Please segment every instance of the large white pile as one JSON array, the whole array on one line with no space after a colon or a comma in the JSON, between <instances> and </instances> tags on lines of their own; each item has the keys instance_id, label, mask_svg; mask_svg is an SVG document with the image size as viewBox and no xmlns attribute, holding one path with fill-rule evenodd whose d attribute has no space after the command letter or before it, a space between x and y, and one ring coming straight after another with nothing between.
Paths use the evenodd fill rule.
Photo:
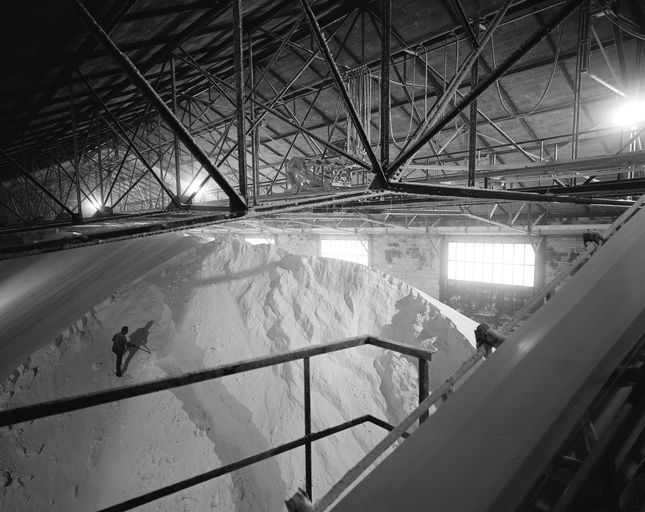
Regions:
<instances>
[{"instance_id":1,"label":"large white pile","mask_svg":"<svg viewBox=\"0 0 645 512\"><path fill-rule=\"evenodd\" d=\"M475 323L406 284L366 267L342 261L294 256L270 246L252 246L233 240L193 247L153 268L99 303L86 302L86 312L79 310L76 322L50 344L32 354L1 387L0 406L5 408L122 385L285 351L367 333L426 347L432 342L437 350L431 366L431 387L439 384L469 356ZM298 361L231 377L0 429L0 510L94 510L274 447L304 435L302 362ZM417 402L417 373L415 360L373 347L362 347L312 358L312 411L314 432L368 413L396 424ZM304 449L298 449L147 505L140 510L187 510L283 511L283 499L304 483ZM385 434L380 427L360 426L313 444L314 497L318 497ZM133 339L149 348L152 353L136 352L122 379L116 379L110 339L122 325L128 325ZM86 285L99 278L88 274Z\"/></svg>"}]
</instances>

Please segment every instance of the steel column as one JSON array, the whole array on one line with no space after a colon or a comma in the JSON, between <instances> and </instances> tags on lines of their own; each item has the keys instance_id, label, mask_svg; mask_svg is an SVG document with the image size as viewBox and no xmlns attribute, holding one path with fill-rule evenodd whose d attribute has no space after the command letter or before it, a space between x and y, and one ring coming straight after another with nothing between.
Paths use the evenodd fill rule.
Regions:
<instances>
[{"instance_id":1,"label":"steel column","mask_svg":"<svg viewBox=\"0 0 645 512\"><path fill-rule=\"evenodd\" d=\"M397 157L390 167L390 171L394 172L417 153L421 148L449 122L453 120L466 107L492 84L507 72L510 68L533 48L572 13L584 0L569 0L562 9L530 37L517 49L461 100L451 112L443 116L429 129Z\"/></svg>"},{"instance_id":2,"label":"steel column","mask_svg":"<svg viewBox=\"0 0 645 512\"><path fill-rule=\"evenodd\" d=\"M176 194L178 202L180 201L181 193L181 177L180 154L180 142L177 133L173 130L173 144L175 171ZM177 117L178 108L176 84L176 69L175 58L171 54L170 61L171 87L172 99L172 106L173 114Z\"/></svg>"},{"instance_id":3,"label":"steel column","mask_svg":"<svg viewBox=\"0 0 645 512\"><path fill-rule=\"evenodd\" d=\"M418 400L420 405L430 394L429 387L429 361L420 357L418 360L418 376L419 396ZM429 411L424 412L419 419L419 426L429 418Z\"/></svg>"},{"instance_id":4,"label":"steel column","mask_svg":"<svg viewBox=\"0 0 645 512\"><path fill-rule=\"evenodd\" d=\"M236 110L237 145L238 165L238 183L240 195L246 200L247 194L246 139L245 116L245 93L243 43L242 10L241 0L234 0L231 2L233 17L233 35L234 49L233 56L235 72Z\"/></svg>"},{"instance_id":5,"label":"steel column","mask_svg":"<svg viewBox=\"0 0 645 512\"><path fill-rule=\"evenodd\" d=\"M75 173L75 182L78 213L77 211L78 218L81 222L83 219L81 195L79 159L76 129L76 118L74 104L74 85L70 82L69 88L70 108L72 127L73 156L72 160Z\"/></svg>"},{"instance_id":6,"label":"steel column","mask_svg":"<svg viewBox=\"0 0 645 512\"><path fill-rule=\"evenodd\" d=\"M575 81L574 92L574 104L572 134L572 143L571 148L572 154L572 158L577 158L578 154L578 146L581 102L582 73L588 70L589 48L589 0L584 0L580 7L578 27L578 43L576 61Z\"/></svg>"},{"instance_id":7,"label":"steel column","mask_svg":"<svg viewBox=\"0 0 645 512\"><path fill-rule=\"evenodd\" d=\"M177 134L181 141L217 183L229 198L231 211L243 211L247 209L247 205L245 201L228 182L217 167L210 161L205 153L197 144L190 134L131 61L115 44L96 21L80 0L67 0L75 8L79 16L105 48L119 63L139 90L157 109L171 129Z\"/></svg>"},{"instance_id":8,"label":"steel column","mask_svg":"<svg viewBox=\"0 0 645 512\"><path fill-rule=\"evenodd\" d=\"M469 121L469 145L468 168L468 186L475 187L475 182L476 151L477 123L477 114L478 110L477 103L477 99L474 99L470 106ZM473 34L474 40L477 41L477 35L479 31L479 0L474 1ZM471 91L476 87L478 79L479 67L479 59L475 59L471 69ZM479 43L474 43L473 48L477 47ZM458 4L460 0L455 0Z\"/></svg>"},{"instance_id":9,"label":"steel column","mask_svg":"<svg viewBox=\"0 0 645 512\"><path fill-rule=\"evenodd\" d=\"M381 163L383 169L387 169L389 162L389 144L391 107L390 102L390 78L391 56L391 22L392 0L381 0L381 10L383 14L382 20L381 33L380 94L380 131Z\"/></svg>"},{"instance_id":10,"label":"steel column","mask_svg":"<svg viewBox=\"0 0 645 512\"><path fill-rule=\"evenodd\" d=\"M260 148L259 131L259 126L255 124L251 134L252 170L252 186L253 204L257 205L257 198L259 194L259 152ZM247 37L248 43L249 65L249 85L251 90L249 94L250 98L256 98L256 93L255 72L253 58L253 45L251 33L249 32ZM257 112L254 104L251 100L250 111L251 118L255 121Z\"/></svg>"}]
</instances>

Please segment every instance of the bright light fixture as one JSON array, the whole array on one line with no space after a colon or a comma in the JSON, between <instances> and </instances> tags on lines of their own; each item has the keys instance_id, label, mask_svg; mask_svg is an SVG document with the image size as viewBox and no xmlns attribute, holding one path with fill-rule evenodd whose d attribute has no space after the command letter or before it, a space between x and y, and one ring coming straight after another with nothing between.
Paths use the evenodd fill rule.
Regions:
<instances>
[{"instance_id":1,"label":"bright light fixture","mask_svg":"<svg viewBox=\"0 0 645 512\"><path fill-rule=\"evenodd\" d=\"M94 213L100 209L100 204L92 198L89 198L85 203L86 206L89 211L90 215Z\"/></svg>"},{"instance_id":2,"label":"bright light fixture","mask_svg":"<svg viewBox=\"0 0 645 512\"><path fill-rule=\"evenodd\" d=\"M612 117L612 121L615 125L627 128L632 128L637 126L645 121L645 101L632 99L628 99L620 104L613 113Z\"/></svg>"}]
</instances>

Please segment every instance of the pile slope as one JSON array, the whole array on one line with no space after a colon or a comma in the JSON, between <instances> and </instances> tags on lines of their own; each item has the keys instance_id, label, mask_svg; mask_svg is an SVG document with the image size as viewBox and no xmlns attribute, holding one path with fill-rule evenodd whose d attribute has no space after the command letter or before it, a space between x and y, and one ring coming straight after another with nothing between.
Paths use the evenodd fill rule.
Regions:
<instances>
[{"instance_id":1,"label":"pile slope","mask_svg":"<svg viewBox=\"0 0 645 512\"><path fill-rule=\"evenodd\" d=\"M251 246L235 240L217 240L209 244L194 246L144 271L138 279L122 286L108 298L79 311L76 321L52 342L27 358L1 387L0 406L5 408L167 376L368 333L437 350L430 369L432 387L444 381L472 352L472 335L475 323L404 283L367 267L342 261L292 255L271 246ZM304 435L302 362L295 362L15 426L0 432L0 504L5 510L95 510L270 448ZM316 431L368 413L396 424L417 402L417 361L371 346L312 358L312 430ZM140 510L187 510L283 511L283 501L304 479L304 453L301 448L147 505ZM361 426L316 443L313 448L314 495L318 497L385 434L379 427ZM123 379L116 378L110 339L122 325L129 325L132 339L152 352L136 351L128 362Z\"/></svg>"}]
</instances>

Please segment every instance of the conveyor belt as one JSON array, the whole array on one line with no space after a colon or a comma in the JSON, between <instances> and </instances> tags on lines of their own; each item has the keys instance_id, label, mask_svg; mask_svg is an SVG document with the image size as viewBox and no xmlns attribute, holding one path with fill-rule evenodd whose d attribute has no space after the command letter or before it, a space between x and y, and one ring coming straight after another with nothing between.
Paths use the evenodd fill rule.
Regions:
<instances>
[{"instance_id":1,"label":"conveyor belt","mask_svg":"<svg viewBox=\"0 0 645 512\"><path fill-rule=\"evenodd\" d=\"M604 393L611 376L642 338L645 328L645 210L641 210L615 234L567 284L564 289L548 302L511 335L504 344L460 389L455 395L398 449L333 507L335 512L356 511L428 510L441 512L496 511L518 510L543 476L546 469L599 394Z\"/></svg>"}]
</instances>

